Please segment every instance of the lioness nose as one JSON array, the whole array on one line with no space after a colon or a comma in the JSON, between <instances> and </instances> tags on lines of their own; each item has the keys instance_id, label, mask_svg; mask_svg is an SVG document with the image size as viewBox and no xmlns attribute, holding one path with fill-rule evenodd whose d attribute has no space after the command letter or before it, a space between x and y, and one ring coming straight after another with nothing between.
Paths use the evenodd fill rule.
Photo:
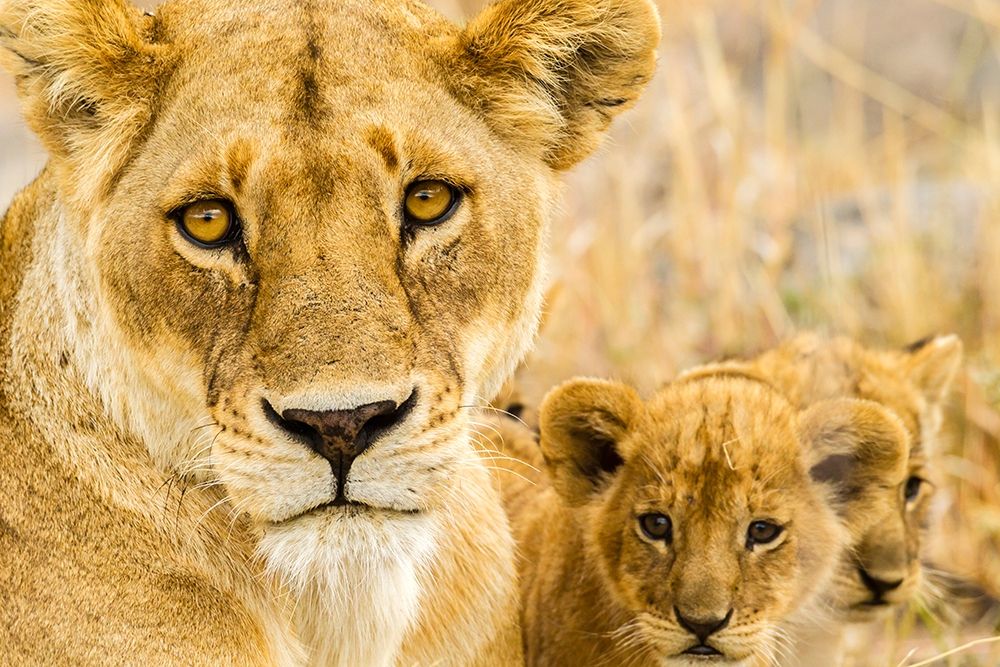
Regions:
<instances>
[{"instance_id":1,"label":"lioness nose","mask_svg":"<svg viewBox=\"0 0 1000 667\"><path fill-rule=\"evenodd\" d=\"M391 401L374 402L350 409L318 411L299 409L288 409L278 415L269 404L265 404L265 410L277 426L289 433L305 438L313 450L328 460L338 481L338 489L342 489L343 483L352 464L379 436L403 420L415 402L415 390L408 399L401 404Z\"/></svg>"},{"instance_id":2,"label":"lioness nose","mask_svg":"<svg viewBox=\"0 0 1000 667\"><path fill-rule=\"evenodd\" d=\"M726 627L730 621L734 611L731 608L724 617L720 619L696 619L684 616L680 609L675 606L674 611L679 624L688 631L697 637L700 643L704 644L707 639L713 634Z\"/></svg>"},{"instance_id":3,"label":"lioness nose","mask_svg":"<svg viewBox=\"0 0 1000 667\"><path fill-rule=\"evenodd\" d=\"M864 584L874 595L875 599L880 599L886 594L900 587L903 583L903 579L897 579L889 581L878 578L871 575L863 568L859 567L858 570L861 580Z\"/></svg>"}]
</instances>

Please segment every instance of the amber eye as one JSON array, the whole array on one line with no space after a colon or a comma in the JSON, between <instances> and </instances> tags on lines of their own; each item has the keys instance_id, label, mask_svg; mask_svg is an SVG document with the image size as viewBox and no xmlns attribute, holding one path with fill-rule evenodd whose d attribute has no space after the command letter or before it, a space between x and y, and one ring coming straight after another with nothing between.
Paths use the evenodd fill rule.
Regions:
<instances>
[{"instance_id":1,"label":"amber eye","mask_svg":"<svg viewBox=\"0 0 1000 667\"><path fill-rule=\"evenodd\" d=\"M178 225L183 235L190 241L198 245L211 248L218 247L234 240L238 228L235 216L230 205L222 200L206 200L188 206L180 211L178 218Z\"/></svg>"},{"instance_id":2,"label":"amber eye","mask_svg":"<svg viewBox=\"0 0 1000 667\"><path fill-rule=\"evenodd\" d=\"M914 501L918 496L924 480L916 476L911 476L905 481L904 492L904 497L907 503Z\"/></svg>"},{"instance_id":3,"label":"amber eye","mask_svg":"<svg viewBox=\"0 0 1000 667\"><path fill-rule=\"evenodd\" d=\"M439 224L448 219L457 207L459 196L454 187L442 181L426 180L413 183L407 190L404 203L406 219L412 224L429 226Z\"/></svg>"},{"instance_id":4,"label":"amber eye","mask_svg":"<svg viewBox=\"0 0 1000 667\"><path fill-rule=\"evenodd\" d=\"M767 544L773 542L782 533L783 529L781 526L767 521L756 521L750 524L747 533L747 548L751 549L756 544Z\"/></svg>"},{"instance_id":5,"label":"amber eye","mask_svg":"<svg viewBox=\"0 0 1000 667\"><path fill-rule=\"evenodd\" d=\"M639 516L639 520L640 526L644 534L651 540L671 542L672 536L672 523L669 517L658 513L650 513Z\"/></svg>"}]
</instances>

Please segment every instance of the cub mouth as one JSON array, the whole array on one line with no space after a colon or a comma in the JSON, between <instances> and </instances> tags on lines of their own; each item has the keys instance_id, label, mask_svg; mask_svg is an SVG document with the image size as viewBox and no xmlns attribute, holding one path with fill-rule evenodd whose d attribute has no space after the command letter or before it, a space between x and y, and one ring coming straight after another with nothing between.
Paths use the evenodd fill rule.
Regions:
<instances>
[{"instance_id":1,"label":"cub mouth","mask_svg":"<svg viewBox=\"0 0 1000 667\"><path fill-rule=\"evenodd\" d=\"M892 603L884 600L870 599L852 605L847 608L847 617L850 622L856 622L860 623L869 622L883 616L891 611L896 606Z\"/></svg>"},{"instance_id":2,"label":"cub mouth","mask_svg":"<svg viewBox=\"0 0 1000 667\"><path fill-rule=\"evenodd\" d=\"M716 658L724 658L724 656L718 649L706 644L697 644L686 649L683 654L709 659Z\"/></svg>"},{"instance_id":3,"label":"cub mouth","mask_svg":"<svg viewBox=\"0 0 1000 667\"><path fill-rule=\"evenodd\" d=\"M880 599L873 599L867 600L854 607L861 608L880 608L890 606L890 603L883 599L879 598Z\"/></svg>"},{"instance_id":4,"label":"cub mouth","mask_svg":"<svg viewBox=\"0 0 1000 667\"><path fill-rule=\"evenodd\" d=\"M880 596L875 596L856 603L851 606L851 610L861 613L876 613L893 607L895 603Z\"/></svg>"}]
</instances>

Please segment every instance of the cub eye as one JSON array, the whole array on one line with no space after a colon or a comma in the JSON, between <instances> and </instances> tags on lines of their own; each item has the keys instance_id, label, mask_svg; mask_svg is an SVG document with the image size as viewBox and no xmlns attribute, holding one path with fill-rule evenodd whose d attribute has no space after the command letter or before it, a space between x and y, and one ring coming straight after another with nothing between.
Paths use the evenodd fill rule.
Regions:
<instances>
[{"instance_id":1,"label":"cub eye","mask_svg":"<svg viewBox=\"0 0 1000 667\"><path fill-rule=\"evenodd\" d=\"M449 184L441 181L431 180L414 182L407 190L404 202L406 220L412 224L418 225L431 226L442 223L450 217L457 207L460 197L455 188Z\"/></svg>"},{"instance_id":2,"label":"cub eye","mask_svg":"<svg viewBox=\"0 0 1000 667\"><path fill-rule=\"evenodd\" d=\"M918 496L924 480L916 476L911 476L905 481L904 492L904 497L907 503L914 501Z\"/></svg>"},{"instance_id":3,"label":"cub eye","mask_svg":"<svg viewBox=\"0 0 1000 667\"><path fill-rule=\"evenodd\" d=\"M783 527L767 521L756 521L750 524L747 533L747 548L751 549L756 544L767 544L773 542L783 531Z\"/></svg>"},{"instance_id":4,"label":"cub eye","mask_svg":"<svg viewBox=\"0 0 1000 667\"><path fill-rule=\"evenodd\" d=\"M658 513L650 513L639 516L639 520L640 526L644 534L650 539L656 541L662 540L668 542L672 540L672 523L669 517Z\"/></svg>"},{"instance_id":5,"label":"cub eye","mask_svg":"<svg viewBox=\"0 0 1000 667\"><path fill-rule=\"evenodd\" d=\"M230 204L220 200L208 200L192 204L181 210L178 217L178 226L183 235L191 242L202 247L213 248L222 246L234 240L238 231L238 225Z\"/></svg>"}]
</instances>

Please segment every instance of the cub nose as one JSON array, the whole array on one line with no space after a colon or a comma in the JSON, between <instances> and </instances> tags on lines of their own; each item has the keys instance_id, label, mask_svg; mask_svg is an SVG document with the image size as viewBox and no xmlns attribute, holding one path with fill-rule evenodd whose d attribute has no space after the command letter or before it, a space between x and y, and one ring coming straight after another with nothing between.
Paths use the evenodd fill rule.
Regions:
<instances>
[{"instance_id":1,"label":"cub nose","mask_svg":"<svg viewBox=\"0 0 1000 667\"><path fill-rule=\"evenodd\" d=\"M343 483L353 462L381 435L402 421L415 403L416 390L401 405L393 401L378 401L350 409L318 411L299 409L286 409L279 415L270 404L265 401L265 411L273 423L285 432L305 439L312 449L329 461L338 483L338 497L343 494Z\"/></svg>"},{"instance_id":2,"label":"cub nose","mask_svg":"<svg viewBox=\"0 0 1000 667\"><path fill-rule=\"evenodd\" d=\"M726 627L729 623L733 614L733 610L731 608L723 618L709 619L694 619L689 617L685 617L679 608L675 606L674 611L679 624L685 629L697 637L701 644L705 644L706 640L713 634Z\"/></svg>"},{"instance_id":3,"label":"cub nose","mask_svg":"<svg viewBox=\"0 0 1000 667\"><path fill-rule=\"evenodd\" d=\"M872 576L863 568L859 567L858 570L862 583L873 593L875 600L880 600L888 593L900 587L903 583L903 579L897 579L888 581Z\"/></svg>"}]
</instances>

